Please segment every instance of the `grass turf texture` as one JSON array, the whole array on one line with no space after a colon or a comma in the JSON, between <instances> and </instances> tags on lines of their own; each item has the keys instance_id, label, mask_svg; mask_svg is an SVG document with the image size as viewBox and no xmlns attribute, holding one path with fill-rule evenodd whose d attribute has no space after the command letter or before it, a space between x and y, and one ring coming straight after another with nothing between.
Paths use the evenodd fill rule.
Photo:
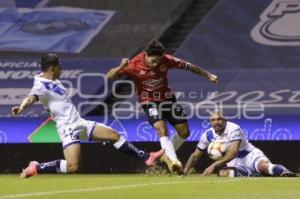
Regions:
<instances>
[{"instance_id":1,"label":"grass turf texture","mask_svg":"<svg viewBox=\"0 0 300 199\"><path fill-rule=\"evenodd\" d=\"M0 175L0 199L17 198L59 199L57 198L68 199L80 198L89 199L95 198L114 199L170 199L193 199L199 198L212 199L216 198L229 199L248 199L257 198L286 199L300 199L300 178L274 178L270 177L266 178L262 177L252 178L219 178L215 176L209 177L202 177L198 174L188 176L183 178L181 177L164 175L158 176L149 176L140 174L126 175L90 175L76 174L74 175L40 175L27 179L21 179L16 175Z\"/></svg>"}]
</instances>

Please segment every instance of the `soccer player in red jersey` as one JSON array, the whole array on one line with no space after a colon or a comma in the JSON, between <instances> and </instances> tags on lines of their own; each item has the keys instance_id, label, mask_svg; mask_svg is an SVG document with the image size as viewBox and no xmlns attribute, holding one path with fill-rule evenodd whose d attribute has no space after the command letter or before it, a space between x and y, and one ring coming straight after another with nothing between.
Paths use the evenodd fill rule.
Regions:
<instances>
[{"instance_id":1,"label":"soccer player in red jersey","mask_svg":"<svg viewBox=\"0 0 300 199\"><path fill-rule=\"evenodd\" d=\"M121 65L113 68L107 73L107 78L110 80L116 79L119 75L126 75L132 78L135 84L139 100L147 116L149 121L157 131L160 137L160 141L162 149L165 149L165 154L162 159L162 160L166 162L171 172L182 173L182 164L178 159L175 151L178 150L190 133L184 111L181 105L177 104L174 94L168 85L168 80L167 76L168 70L174 67L180 69L187 70L205 77L210 81L214 83L220 82L217 76L195 65L165 53L165 48L158 40L154 40L145 48L147 49L130 60L126 59L122 59ZM166 121L167 121L175 128L177 133L171 140L169 139Z\"/></svg>"}]
</instances>

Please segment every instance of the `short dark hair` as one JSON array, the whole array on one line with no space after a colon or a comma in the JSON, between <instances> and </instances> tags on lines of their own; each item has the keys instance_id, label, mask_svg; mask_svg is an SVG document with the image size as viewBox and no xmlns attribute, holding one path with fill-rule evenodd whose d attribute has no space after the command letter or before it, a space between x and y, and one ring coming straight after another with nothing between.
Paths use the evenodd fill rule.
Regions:
<instances>
[{"instance_id":1,"label":"short dark hair","mask_svg":"<svg viewBox=\"0 0 300 199\"><path fill-rule=\"evenodd\" d=\"M146 50L147 55L152 56L154 55L161 56L165 53L166 49L162 43L155 39L151 41L148 46L147 45L145 52Z\"/></svg>"},{"instance_id":2,"label":"short dark hair","mask_svg":"<svg viewBox=\"0 0 300 199\"><path fill-rule=\"evenodd\" d=\"M58 55L53 53L47 53L49 54L45 54L41 56L41 59L40 63L42 71L47 71L49 67L53 66L60 65L60 61Z\"/></svg>"}]
</instances>

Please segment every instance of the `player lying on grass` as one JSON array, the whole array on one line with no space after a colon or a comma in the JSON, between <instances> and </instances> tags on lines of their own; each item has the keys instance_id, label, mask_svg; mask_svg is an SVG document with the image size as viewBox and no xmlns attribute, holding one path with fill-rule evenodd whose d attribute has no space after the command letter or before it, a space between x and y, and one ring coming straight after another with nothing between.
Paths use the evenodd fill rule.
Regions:
<instances>
[{"instance_id":1,"label":"player lying on grass","mask_svg":"<svg viewBox=\"0 0 300 199\"><path fill-rule=\"evenodd\" d=\"M153 166L155 161L163 155L164 151L162 150L157 152L147 153L137 148L123 138L113 129L105 125L93 121L89 121L82 118L80 116L72 102L66 90L62 84L58 79L61 73L61 65L58 56L55 54L47 54L41 57L41 65L42 73L34 77L34 84L32 89L28 96L22 101L21 105L12 108L12 115L15 116L19 114L38 101L49 111L53 119L56 123L56 127L62 142L63 151L65 159L63 160L56 160L44 163L39 163L35 161L30 162L27 168L22 171L21 177L30 177L39 173L49 172L64 173L72 173L78 170L80 163L81 150L80 141L83 137L88 138L93 141L108 140L112 142L115 148L123 152L137 156L143 160L147 166Z\"/></svg>"},{"instance_id":2,"label":"player lying on grass","mask_svg":"<svg viewBox=\"0 0 300 199\"><path fill-rule=\"evenodd\" d=\"M165 154L161 159L166 162L171 172L182 173L183 170L181 162L177 158L176 152L184 142L190 133L189 128L183 108L180 104L177 103L176 98L173 92L169 87L168 82L168 71L173 68L187 70L204 77L214 83L220 82L217 76L195 65L173 56L166 53L165 47L158 40L153 40L146 48L143 52L140 53L130 60L124 59L120 66L112 68L107 74L108 79L112 80L122 75L126 75L132 78L135 84L139 100L150 124L155 128L160 138L160 142L162 149L165 149ZM175 128L177 132L173 138L169 140L167 125L167 121Z\"/></svg>"},{"instance_id":3,"label":"player lying on grass","mask_svg":"<svg viewBox=\"0 0 300 199\"><path fill-rule=\"evenodd\" d=\"M222 112L216 111L211 113L210 118L210 123L212 127L203 133L198 144L196 149L190 156L186 165L184 169L184 174L188 173L190 168L193 167L198 160L203 154L207 148L210 142L217 140L225 140L228 145L225 155L220 159L214 162L203 172L203 176L208 176L212 174L216 169L220 169L218 174L223 177L228 176L234 177L243 176L250 176L267 175L272 176L293 177L297 175L291 172L283 166L278 164L272 164L269 159L265 156L261 150L255 147L250 143L248 141L243 131L237 124L227 121Z\"/></svg>"}]
</instances>

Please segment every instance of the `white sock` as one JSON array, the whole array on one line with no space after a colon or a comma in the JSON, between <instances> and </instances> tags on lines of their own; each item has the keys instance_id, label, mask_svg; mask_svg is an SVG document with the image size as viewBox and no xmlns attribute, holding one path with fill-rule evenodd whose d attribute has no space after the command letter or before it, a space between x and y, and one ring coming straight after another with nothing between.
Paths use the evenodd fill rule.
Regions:
<instances>
[{"instance_id":1,"label":"white sock","mask_svg":"<svg viewBox=\"0 0 300 199\"><path fill-rule=\"evenodd\" d=\"M60 173L67 173L67 161L65 160L61 160L60 163Z\"/></svg>"},{"instance_id":2,"label":"white sock","mask_svg":"<svg viewBox=\"0 0 300 199\"><path fill-rule=\"evenodd\" d=\"M160 138L160 141L162 149L165 149L165 152L168 157L172 160L178 160L177 156L175 152L174 147L172 143L167 136L164 136Z\"/></svg>"},{"instance_id":3,"label":"white sock","mask_svg":"<svg viewBox=\"0 0 300 199\"><path fill-rule=\"evenodd\" d=\"M273 164L269 164L268 169L269 176L270 175L274 175L273 168L274 170L275 165Z\"/></svg>"},{"instance_id":4,"label":"white sock","mask_svg":"<svg viewBox=\"0 0 300 199\"><path fill-rule=\"evenodd\" d=\"M116 149L119 149L126 141L123 137L119 137L121 138L116 142L113 144Z\"/></svg>"},{"instance_id":5,"label":"white sock","mask_svg":"<svg viewBox=\"0 0 300 199\"><path fill-rule=\"evenodd\" d=\"M229 176L227 177L235 177L234 172L234 170L230 169L229 172Z\"/></svg>"},{"instance_id":6,"label":"white sock","mask_svg":"<svg viewBox=\"0 0 300 199\"><path fill-rule=\"evenodd\" d=\"M180 148L185 141L185 139L180 137L178 134L176 134L172 137L172 141L175 151L176 151Z\"/></svg>"}]
</instances>

